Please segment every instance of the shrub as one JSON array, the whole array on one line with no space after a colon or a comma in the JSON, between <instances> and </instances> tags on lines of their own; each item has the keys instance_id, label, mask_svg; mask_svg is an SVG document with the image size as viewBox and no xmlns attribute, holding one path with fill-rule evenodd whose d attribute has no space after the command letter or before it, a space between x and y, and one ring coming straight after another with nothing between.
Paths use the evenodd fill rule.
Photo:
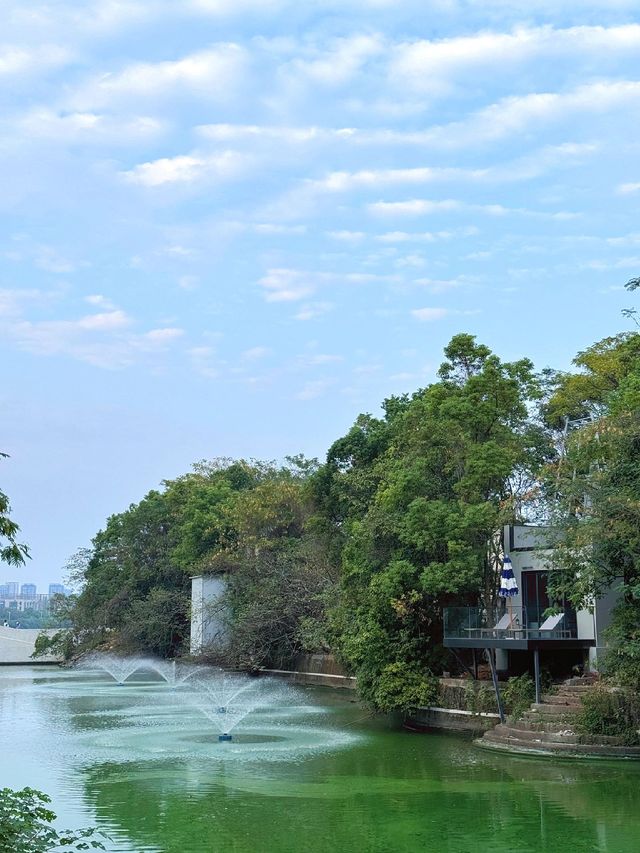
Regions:
<instances>
[{"instance_id":1,"label":"shrub","mask_svg":"<svg viewBox=\"0 0 640 853\"><path fill-rule=\"evenodd\" d=\"M603 673L613 679L623 687L627 687L636 691L640 691L640 604L638 600L622 602L614 610L611 624L605 633L609 647L604 657L602 668Z\"/></svg>"},{"instance_id":2,"label":"shrub","mask_svg":"<svg viewBox=\"0 0 640 853\"><path fill-rule=\"evenodd\" d=\"M495 694L491 685L485 682L478 682L470 681L465 684L465 710L478 714L485 712L491 712L496 710L496 703Z\"/></svg>"},{"instance_id":3,"label":"shrub","mask_svg":"<svg viewBox=\"0 0 640 853\"><path fill-rule=\"evenodd\" d=\"M624 690L610 690L603 687L598 687L584 696L582 700L582 709L576 720L576 726L580 732L590 735L616 736L622 739L624 743L629 745L640 744L640 697L632 691Z\"/></svg>"},{"instance_id":4,"label":"shrub","mask_svg":"<svg viewBox=\"0 0 640 853\"><path fill-rule=\"evenodd\" d=\"M517 719L526 711L535 699L535 686L533 681L527 673L519 676L510 678L503 689L502 694L505 706L510 716Z\"/></svg>"},{"instance_id":5,"label":"shrub","mask_svg":"<svg viewBox=\"0 0 640 853\"><path fill-rule=\"evenodd\" d=\"M0 850L15 853L43 853L56 850L65 851L75 850L106 849L100 842L92 838L96 833L96 829L57 832L51 825L57 816L47 807L52 800L45 794L30 788L17 791L4 787L0 792Z\"/></svg>"},{"instance_id":6,"label":"shrub","mask_svg":"<svg viewBox=\"0 0 640 853\"><path fill-rule=\"evenodd\" d=\"M403 662L396 662L385 666L382 670L376 684L373 698L373 703L378 710L385 712L396 710L405 711L413 708L433 705L437 699L439 682L434 676L426 675L417 666L410 666Z\"/></svg>"}]
</instances>

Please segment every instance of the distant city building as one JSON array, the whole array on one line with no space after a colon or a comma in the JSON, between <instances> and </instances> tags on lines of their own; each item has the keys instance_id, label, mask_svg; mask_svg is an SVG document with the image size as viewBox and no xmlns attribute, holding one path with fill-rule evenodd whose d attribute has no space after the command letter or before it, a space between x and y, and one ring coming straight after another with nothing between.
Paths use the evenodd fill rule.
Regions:
<instances>
[{"instance_id":1,"label":"distant city building","mask_svg":"<svg viewBox=\"0 0 640 853\"><path fill-rule=\"evenodd\" d=\"M7 582L6 587L7 585L7 598L17 598L19 593L19 582Z\"/></svg>"},{"instance_id":2,"label":"distant city building","mask_svg":"<svg viewBox=\"0 0 640 853\"><path fill-rule=\"evenodd\" d=\"M0 584L0 599L6 599L10 597L9 594L9 585L5 583L6 584Z\"/></svg>"},{"instance_id":3,"label":"distant city building","mask_svg":"<svg viewBox=\"0 0 640 853\"><path fill-rule=\"evenodd\" d=\"M66 591L64 585L59 583L53 583L49 584L48 591L49 596L58 595L66 595Z\"/></svg>"},{"instance_id":4,"label":"distant city building","mask_svg":"<svg viewBox=\"0 0 640 853\"><path fill-rule=\"evenodd\" d=\"M37 592L37 588L35 584L30 583L22 584L20 591L20 598L29 599L35 599Z\"/></svg>"}]
</instances>

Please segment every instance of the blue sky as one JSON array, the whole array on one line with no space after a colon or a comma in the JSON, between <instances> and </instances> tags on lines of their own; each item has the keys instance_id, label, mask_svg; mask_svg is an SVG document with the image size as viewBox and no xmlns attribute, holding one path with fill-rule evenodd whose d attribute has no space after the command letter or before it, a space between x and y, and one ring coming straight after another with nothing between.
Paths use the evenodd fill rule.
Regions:
<instances>
[{"instance_id":1,"label":"blue sky","mask_svg":"<svg viewBox=\"0 0 640 853\"><path fill-rule=\"evenodd\" d=\"M433 379L443 347L454 333L469 330L507 359L530 355L538 366L567 367L576 351L625 327L619 309L634 303L622 284L640 272L639 201L640 25L637 0L481 0L317 0L231 0L39 2L3 0L0 45L0 337L2 426L0 448L12 456L1 466L1 480L34 557L21 576L43 584L59 578L66 558L94 535L107 518L198 459L238 455L272 459L298 452L321 456L362 410L376 412L383 397L419 388Z\"/></svg>"}]
</instances>

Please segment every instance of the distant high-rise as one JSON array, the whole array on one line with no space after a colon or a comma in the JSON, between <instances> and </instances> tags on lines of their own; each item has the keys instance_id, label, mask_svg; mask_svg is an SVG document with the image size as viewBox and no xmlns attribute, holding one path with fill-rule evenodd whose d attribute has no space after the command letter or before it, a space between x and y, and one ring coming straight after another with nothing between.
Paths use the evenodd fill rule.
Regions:
<instances>
[{"instance_id":1,"label":"distant high-rise","mask_svg":"<svg viewBox=\"0 0 640 853\"><path fill-rule=\"evenodd\" d=\"M49 584L48 591L49 596L57 595L57 594L61 595L65 595L65 588L63 584L57 583Z\"/></svg>"},{"instance_id":2,"label":"distant high-rise","mask_svg":"<svg viewBox=\"0 0 640 853\"><path fill-rule=\"evenodd\" d=\"M9 598L9 585L5 583L6 584L0 584L0 600L6 599Z\"/></svg>"},{"instance_id":3,"label":"distant high-rise","mask_svg":"<svg viewBox=\"0 0 640 853\"><path fill-rule=\"evenodd\" d=\"M6 587L7 585L7 598L17 598L19 593L19 582L7 582Z\"/></svg>"},{"instance_id":4,"label":"distant high-rise","mask_svg":"<svg viewBox=\"0 0 640 853\"><path fill-rule=\"evenodd\" d=\"M37 589L36 585L31 583L26 583L21 585L20 592L20 598L36 598Z\"/></svg>"}]
</instances>

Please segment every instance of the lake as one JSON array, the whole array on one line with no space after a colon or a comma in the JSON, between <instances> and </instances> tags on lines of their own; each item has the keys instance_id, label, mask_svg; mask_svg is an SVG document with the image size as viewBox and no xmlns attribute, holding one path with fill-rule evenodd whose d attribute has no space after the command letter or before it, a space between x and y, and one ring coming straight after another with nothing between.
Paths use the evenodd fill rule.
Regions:
<instances>
[{"instance_id":1,"label":"lake","mask_svg":"<svg viewBox=\"0 0 640 853\"><path fill-rule=\"evenodd\" d=\"M103 674L33 666L0 668L0 719L2 735L0 787L35 787L51 795L61 828L96 825L110 837L105 846L113 853L287 853L337 851L341 853L413 853L423 851L520 853L539 851L620 853L640 850L640 763L519 758L481 750L461 735L410 733L371 715L345 691L302 687L279 706L259 708L238 726L232 743L219 743L212 721L193 703L188 686L173 689L149 676L120 686Z\"/></svg>"}]
</instances>

